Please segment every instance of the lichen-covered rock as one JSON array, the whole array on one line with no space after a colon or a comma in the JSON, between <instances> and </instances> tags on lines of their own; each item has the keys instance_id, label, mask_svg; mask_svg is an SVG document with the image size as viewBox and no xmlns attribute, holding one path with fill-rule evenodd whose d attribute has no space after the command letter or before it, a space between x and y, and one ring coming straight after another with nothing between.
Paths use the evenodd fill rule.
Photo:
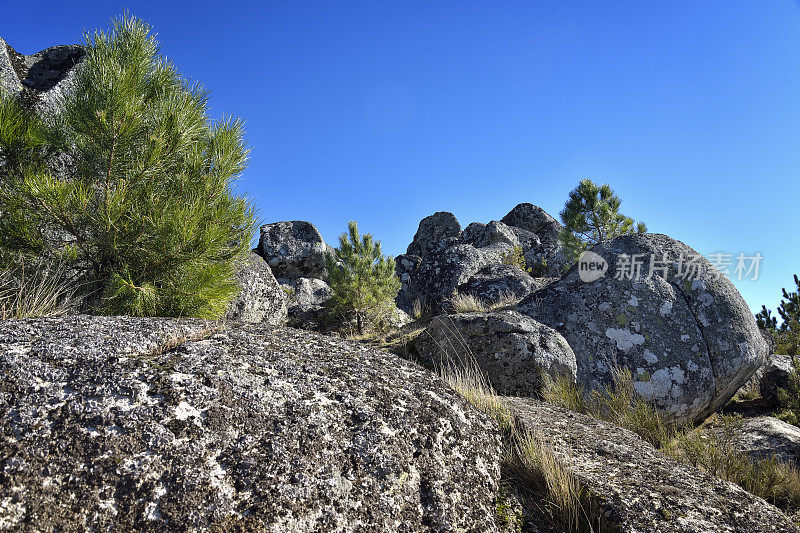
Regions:
<instances>
[{"instance_id":1,"label":"lichen-covered rock","mask_svg":"<svg viewBox=\"0 0 800 533\"><path fill-rule=\"evenodd\" d=\"M459 294L469 294L488 302L495 302L504 298L520 300L546 285L545 280L540 278L534 278L520 268L515 266L500 264L492 264L483 268L469 278L467 282L457 287Z\"/></svg>"},{"instance_id":2,"label":"lichen-covered rock","mask_svg":"<svg viewBox=\"0 0 800 533\"><path fill-rule=\"evenodd\" d=\"M787 387L790 375L794 370L793 361L792 356L773 354L769 358L766 364L763 368L758 371L762 374L759 380L759 388L762 398L772 405L777 406L779 402L778 397L778 391Z\"/></svg>"},{"instance_id":3,"label":"lichen-covered rock","mask_svg":"<svg viewBox=\"0 0 800 533\"><path fill-rule=\"evenodd\" d=\"M218 325L186 320L80 316L67 318L0 322L0 522L15 530L255 530L281 532L330 531L493 531L498 484L500 443L494 424L425 370L394 356L354 343L295 330L247 324Z\"/></svg>"},{"instance_id":4,"label":"lichen-covered rock","mask_svg":"<svg viewBox=\"0 0 800 533\"><path fill-rule=\"evenodd\" d=\"M239 287L239 292L229 305L225 318L229 320L235 320L252 323L264 322L273 325L285 323L287 316L287 300L286 293L278 283L270 268L262 257L252 251L239 265L236 280Z\"/></svg>"},{"instance_id":5,"label":"lichen-covered rock","mask_svg":"<svg viewBox=\"0 0 800 533\"><path fill-rule=\"evenodd\" d=\"M756 459L776 459L781 462L800 468L800 428L773 417L767 416L748 418L729 422L727 427L716 424L696 430L708 436L715 435L719 438L723 438L738 451L747 454Z\"/></svg>"},{"instance_id":6,"label":"lichen-covered rock","mask_svg":"<svg viewBox=\"0 0 800 533\"><path fill-rule=\"evenodd\" d=\"M469 281L471 277L487 266L501 264L503 254L512 250L508 244L496 243L483 248L477 248L468 244L458 244L447 240L445 245L429 251L413 272L406 272L399 274L402 286L397 305L410 304L418 297L436 314L444 311L449 300L458 292L458 288ZM403 260L414 256L403 256Z\"/></svg>"},{"instance_id":7,"label":"lichen-covered rock","mask_svg":"<svg viewBox=\"0 0 800 533\"><path fill-rule=\"evenodd\" d=\"M0 85L7 94L14 96L21 96L24 102L34 105L37 112L42 118L53 118L61 112L61 100L70 92L76 73L75 67L80 63L86 53L81 45L60 45L51 47L31 55L20 54L0 38Z\"/></svg>"},{"instance_id":8,"label":"lichen-covered rock","mask_svg":"<svg viewBox=\"0 0 800 533\"><path fill-rule=\"evenodd\" d=\"M557 246L559 242L559 233L564 227L545 211L541 208L529 203L521 203L516 206L505 216L500 220L506 225L511 226L536 234L541 243L553 246Z\"/></svg>"},{"instance_id":9,"label":"lichen-covered rock","mask_svg":"<svg viewBox=\"0 0 800 533\"><path fill-rule=\"evenodd\" d=\"M502 243L507 244L513 247L520 247L520 241L512 230L502 222L492 221L487 224L483 224L475 222L468 225L464 230L459 238L459 242L463 244L469 244L478 248L482 248L497 243Z\"/></svg>"},{"instance_id":10,"label":"lichen-covered rock","mask_svg":"<svg viewBox=\"0 0 800 533\"><path fill-rule=\"evenodd\" d=\"M519 282L530 286L532 282L515 275L516 280L509 278L507 270L481 270L487 267L499 267L511 253L521 253L535 278L561 277L566 263L562 246L558 239L560 224L538 207L521 203L501 221L492 221L487 224L471 223L462 232L458 222L451 213L440 212L423 220L406 254L396 257L396 271L402 286L397 298L398 306L408 312L418 298L435 313L442 312L451 296L462 288L474 292L466 285L474 275L474 284L481 287L477 291L493 294L506 289L505 285L514 285L510 289L516 295L523 296L527 294ZM498 283L493 283L489 278L496 271L498 275Z\"/></svg>"},{"instance_id":11,"label":"lichen-covered rock","mask_svg":"<svg viewBox=\"0 0 800 533\"><path fill-rule=\"evenodd\" d=\"M576 354L579 380L587 388L598 389L612 382L613 368L618 365L631 370L637 391L677 417L698 421L723 406L765 361L767 347L746 304L731 282L723 276L704 258L685 244L663 235L649 234L622 236L592 249L608 262L608 273L593 282L583 282L575 266L563 278L528 297L519 304L520 311L559 331L564 336ZM695 259L690 271L692 280L681 274L690 267L689 258ZM633 257L640 267L638 276L631 268Z\"/></svg>"},{"instance_id":12,"label":"lichen-covered rock","mask_svg":"<svg viewBox=\"0 0 800 533\"><path fill-rule=\"evenodd\" d=\"M444 240L450 237L457 237L461 231L461 227L455 216L449 212L438 212L423 219L420 224L411 244L408 246L406 254L424 257L430 250L435 248Z\"/></svg>"},{"instance_id":13,"label":"lichen-covered rock","mask_svg":"<svg viewBox=\"0 0 800 533\"><path fill-rule=\"evenodd\" d=\"M318 312L326 301L332 296L333 292L331 288L322 280L315 278L297 278L291 285L287 285L289 288L289 314L293 316L303 315L310 313Z\"/></svg>"},{"instance_id":14,"label":"lichen-covered rock","mask_svg":"<svg viewBox=\"0 0 800 533\"><path fill-rule=\"evenodd\" d=\"M4 96L17 96L22 90L22 85L18 74L13 63L11 54L15 53L13 49L0 37L0 92Z\"/></svg>"},{"instance_id":15,"label":"lichen-covered rock","mask_svg":"<svg viewBox=\"0 0 800 533\"><path fill-rule=\"evenodd\" d=\"M475 364L486 376L496 391L502 395L538 396L542 390L543 376L554 378L561 376L574 382L576 378L576 368L575 355L565 340L558 332L523 315L512 311L500 311L488 313L471 313L435 317L424 331L413 342L414 351L420 363L433 368L452 362L463 365Z\"/></svg>"},{"instance_id":16,"label":"lichen-covered rock","mask_svg":"<svg viewBox=\"0 0 800 533\"><path fill-rule=\"evenodd\" d=\"M303 221L282 221L261 226L261 234L257 251L267 262L277 278L292 281L302 277L322 279L328 279L325 267L325 254L332 252L332 248L325 243L320 233L313 224Z\"/></svg>"},{"instance_id":17,"label":"lichen-covered rock","mask_svg":"<svg viewBox=\"0 0 800 533\"><path fill-rule=\"evenodd\" d=\"M623 533L658 532L739 532L743 533L800 531L780 510L735 485L668 458L630 431L559 407L529 399L503 398L521 429L532 432L550 445L575 476L595 503L606 527L601 529Z\"/></svg>"}]
</instances>

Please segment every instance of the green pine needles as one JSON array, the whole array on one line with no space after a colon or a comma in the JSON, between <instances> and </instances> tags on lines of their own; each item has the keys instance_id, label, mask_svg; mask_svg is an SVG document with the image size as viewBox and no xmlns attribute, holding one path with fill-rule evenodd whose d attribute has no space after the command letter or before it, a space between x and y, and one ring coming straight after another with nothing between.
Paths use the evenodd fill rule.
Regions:
<instances>
[{"instance_id":1,"label":"green pine needles","mask_svg":"<svg viewBox=\"0 0 800 533\"><path fill-rule=\"evenodd\" d=\"M164 58L150 26L135 17L125 15L113 21L109 32L85 33L86 55L76 71L75 89L60 103L61 115L40 120L7 97L0 106L0 152L9 163L0 183L0 210L5 215L0 232L0 247L32 254L52 253L71 260L83 273L84 285L90 288L93 312L126 315L220 317L237 288L234 279L237 259L247 253L256 219L252 202L233 193L234 182L246 167L248 152L243 139L243 121L230 117L213 123L208 114L208 91L186 81L171 62ZM72 162L57 176L45 156L54 152L67 155ZM58 235L57 244L47 241L51 235Z\"/></svg>"},{"instance_id":2,"label":"green pine needles","mask_svg":"<svg viewBox=\"0 0 800 533\"><path fill-rule=\"evenodd\" d=\"M343 233L339 239L340 246L334 254L326 254L326 267L328 274L328 283L334 292L331 301L333 309L348 314L355 314L359 335L364 333L365 321L374 322L379 319L385 319L392 310L395 298L400 288L400 283L395 273L395 263L391 256L383 256L380 241L375 241L370 233L360 236L356 221L350 221L348 225L349 233Z\"/></svg>"},{"instance_id":3,"label":"green pine needles","mask_svg":"<svg viewBox=\"0 0 800 533\"><path fill-rule=\"evenodd\" d=\"M619 212L621 201L608 184L598 185L588 179L580 180L579 185L569 193L569 198L560 214L564 227L560 235L560 239L564 245L568 256L576 261L583 251L604 241L623 235L635 233L643 234L648 230L643 222L634 223L634 220Z\"/></svg>"}]
</instances>

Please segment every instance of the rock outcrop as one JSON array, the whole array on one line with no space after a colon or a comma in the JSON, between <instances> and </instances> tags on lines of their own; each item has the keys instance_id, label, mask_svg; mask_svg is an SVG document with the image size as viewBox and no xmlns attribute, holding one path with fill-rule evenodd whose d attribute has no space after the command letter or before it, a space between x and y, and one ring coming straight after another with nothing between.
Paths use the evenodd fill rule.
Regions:
<instances>
[{"instance_id":1,"label":"rock outcrop","mask_svg":"<svg viewBox=\"0 0 800 533\"><path fill-rule=\"evenodd\" d=\"M231 302L225 316L226 319L254 323L266 322L271 325L283 324L287 318L287 297L285 292L276 280L270 268L262 257L257 254L251 252L242 262L238 269L237 280L239 291L237 295Z\"/></svg>"},{"instance_id":2,"label":"rock outcrop","mask_svg":"<svg viewBox=\"0 0 800 533\"><path fill-rule=\"evenodd\" d=\"M761 376L759 380L759 388L762 398L771 405L776 406L779 404L778 391L787 387L789 380L789 376L794 370L792 356L772 354L763 369L760 369Z\"/></svg>"},{"instance_id":3,"label":"rock outcrop","mask_svg":"<svg viewBox=\"0 0 800 533\"><path fill-rule=\"evenodd\" d=\"M723 276L704 258L685 244L663 235L649 234L623 236L597 246L592 250L607 261L609 268L605 275L591 282L582 281L577 267L573 267L563 278L521 301L519 311L559 331L566 339L576 355L579 381L588 388L598 389L611 383L615 365L630 369L640 393L679 418L699 420L724 405L766 360L767 347L746 304L731 282ZM639 265L637 274L631 258Z\"/></svg>"},{"instance_id":4,"label":"rock outcrop","mask_svg":"<svg viewBox=\"0 0 800 533\"><path fill-rule=\"evenodd\" d=\"M410 312L415 300L419 299L435 313L445 311L449 298L461 291L493 299L506 291L520 298L546 283L533 278L560 277L566 263L558 237L560 224L538 207L528 204L520 204L500 221L470 224L462 231L453 213L439 212L422 220L413 241L408 248L407 253L396 258L397 273L402 285L397 301L400 308ZM511 275L507 269L499 269L505 257L516 250L521 251L534 276L530 276L523 271Z\"/></svg>"},{"instance_id":5,"label":"rock outcrop","mask_svg":"<svg viewBox=\"0 0 800 533\"><path fill-rule=\"evenodd\" d=\"M505 299L518 300L547 285L547 280L540 278L535 278L516 266L501 264L492 264L483 268L469 278L466 283L457 286L458 293L471 295L477 297L486 302L496 302Z\"/></svg>"},{"instance_id":6,"label":"rock outcrop","mask_svg":"<svg viewBox=\"0 0 800 533\"><path fill-rule=\"evenodd\" d=\"M60 111L59 100L70 90L75 74L75 66L79 64L85 54L83 47L79 45L64 45L54 46L31 55L20 54L0 37L0 89L5 95L20 96L24 101L34 105L38 113L44 117L57 115Z\"/></svg>"},{"instance_id":7,"label":"rock outcrop","mask_svg":"<svg viewBox=\"0 0 800 533\"><path fill-rule=\"evenodd\" d=\"M431 374L392 355L353 343L296 330L244 324L228 326L189 320L75 316L70 318L6 321L0 327L0 522L9 528L28 530L146 530L383 531L493 531L498 486L500 442L494 424Z\"/></svg>"},{"instance_id":8,"label":"rock outcrop","mask_svg":"<svg viewBox=\"0 0 800 533\"><path fill-rule=\"evenodd\" d=\"M523 315L512 311L501 311L490 313L470 313L435 317L424 331L413 342L414 351L420 363L430 368L435 368L445 364L455 364L462 367L478 366L498 393L506 395L525 396L538 396L541 391L544 375L554 378L562 376L575 382L576 376L575 355L565 340L558 332Z\"/></svg>"},{"instance_id":9,"label":"rock outcrop","mask_svg":"<svg viewBox=\"0 0 800 533\"><path fill-rule=\"evenodd\" d=\"M333 290L323 281L316 278L298 278L289 284L283 285L288 291L288 313L291 318L289 324L295 327L314 330L319 329L319 322L322 318L325 310L324 303L332 296Z\"/></svg>"},{"instance_id":10,"label":"rock outcrop","mask_svg":"<svg viewBox=\"0 0 800 533\"><path fill-rule=\"evenodd\" d=\"M316 227L311 223L304 221L282 221L261 226L261 234L257 251L267 262L272 269L273 273L281 283L290 283L299 278L314 278L323 280L327 278L325 266L325 254L332 251L331 247L326 244Z\"/></svg>"},{"instance_id":11,"label":"rock outcrop","mask_svg":"<svg viewBox=\"0 0 800 533\"><path fill-rule=\"evenodd\" d=\"M557 455L567 466L591 497L608 530L633 533L644 532L795 532L800 531L781 511L730 482L724 481L666 457L653 447L628 430L562 408L528 399L504 398L504 403L509 407L522 431L530 431L552 447Z\"/></svg>"},{"instance_id":12,"label":"rock outcrop","mask_svg":"<svg viewBox=\"0 0 800 533\"><path fill-rule=\"evenodd\" d=\"M726 439L730 446L737 451L748 454L755 459L774 459L800 468L800 428L776 418L768 416L760 416L735 421L727 428L717 426L703 427L697 430L706 436L712 435ZM724 434L727 429L728 435Z\"/></svg>"}]
</instances>

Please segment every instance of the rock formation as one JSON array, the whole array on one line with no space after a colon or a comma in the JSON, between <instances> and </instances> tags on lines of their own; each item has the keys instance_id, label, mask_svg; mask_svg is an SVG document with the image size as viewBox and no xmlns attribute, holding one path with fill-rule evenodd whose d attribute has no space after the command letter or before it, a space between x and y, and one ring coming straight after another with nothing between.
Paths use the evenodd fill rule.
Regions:
<instances>
[{"instance_id":1,"label":"rock formation","mask_svg":"<svg viewBox=\"0 0 800 533\"><path fill-rule=\"evenodd\" d=\"M767 347L746 304L731 282L723 276L704 258L685 244L663 235L649 234L622 236L591 249L609 262L608 273L593 282L583 282L576 267L559 280L520 302L519 311L559 331L566 339L576 356L579 380L586 388L597 389L611 383L615 365L627 368L633 375L637 391L677 417L698 421L723 406L766 360ZM625 272L635 255L641 275L626 276ZM693 258L691 279L679 270L689 268L688 258Z\"/></svg>"},{"instance_id":2,"label":"rock formation","mask_svg":"<svg viewBox=\"0 0 800 533\"><path fill-rule=\"evenodd\" d=\"M398 306L409 312L416 299L421 299L435 314L444 311L450 298L458 292L496 299L501 293L521 297L546 284L546 280L536 280L521 269L511 275L507 269L497 270L502 264L504 256L512 253L517 248L521 250L528 266L537 278L559 277L566 263L558 237L560 224L538 207L528 204L520 204L500 221L492 221L487 224L471 223L461 232L459 223L451 213L439 212L422 220L407 253L396 258L397 270L402 286L398 299Z\"/></svg>"},{"instance_id":3,"label":"rock formation","mask_svg":"<svg viewBox=\"0 0 800 533\"><path fill-rule=\"evenodd\" d=\"M270 268L262 257L252 252L242 261L236 278L239 289L237 296L230 302L225 318L229 320L237 320L252 323L264 322L271 325L283 324L287 318L286 293L276 280Z\"/></svg>"},{"instance_id":4,"label":"rock formation","mask_svg":"<svg viewBox=\"0 0 800 533\"><path fill-rule=\"evenodd\" d=\"M69 318L7 321L0 324L0 523L11 529L42 530L175 530L196 529L288 531L381 530L426 531L496 531L494 507L498 489L500 445L495 425L431 374L388 353L318 334L258 325L222 326L195 320L73 316Z\"/></svg>"},{"instance_id":5,"label":"rock formation","mask_svg":"<svg viewBox=\"0 0 800 533\"><path fill-rule=\"evenodd\" d=\"M575 354L561 335L554 330L512 310L490 313L469 313L450 316L445 315L434 318L426 329L413 341L414 349L420 363L430 368L440 367L443 363L469 367L474 364L484 373L498 394L521 396L538 396L541 391L543 375L553 378L564 377L574 382L576 378Z\"/></svg>"},{"instance_id":6,"label":"rock formation","mask_svg":"<svg viewBox=\"0 0 800 533\"><path fill-rule=\"evenodd\" d=\"M529 431L550 445L592 497L598 509L597 514L608 520L604 524L609 531L630 532L796 532L800 530L779 510L735 485L668 458L630 431L559 407L529 399L509 398L503 400L510 409L522 431Z\"/></svg>"}]
</instances>

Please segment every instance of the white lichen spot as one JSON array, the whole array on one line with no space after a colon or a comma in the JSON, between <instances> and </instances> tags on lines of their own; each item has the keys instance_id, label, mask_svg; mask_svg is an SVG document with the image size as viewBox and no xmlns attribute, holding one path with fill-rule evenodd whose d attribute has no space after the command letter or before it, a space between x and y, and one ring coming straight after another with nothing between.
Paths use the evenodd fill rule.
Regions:
<instances>
[{"instance_id":1,"label":"white lichen spot","mask_svg":"<svg viewBox=\"0 0 800 533\"><path fill-rule=\"evenodd\" d=\"M696 279L692 282L691 286L691 290L698 290L696 289L704 290L706 289L706 285L704 281L701 279Z\"/></svg>"},{"instance_id":2,"label":"white lichen spot","mask_svg":"<svg viewBox=\"0 0 800 533\"><path fill-rule=\"evenodd\" d=\"M186 420L190 417L194 417L195 423L199 425L203 413L185 401L181 401L175 409L175 418L179 420Z\"/></svg>"},{"instance_id":3,"label":"white lichen spot","mask_svg":"<svg viewBox=\"0 0 800 533\"><path fill-rule=\"evenodd\" d=\"M606 337L616 342L617 348L626 353L631 350L634 346L643 344L645 341L645 337L639 334L631 332L626 329L612 328L608 328L605 333Z\"/></svg>"},{"instance_id":4,"label":"white lichen spot","mask_svg":"<svg viewBox=\"0 0 800 533\"><path fill-rule=\"evenodd\" d=\"M628 301L629 305L636 307L637 307L639 302L636 296L631 296L630 300Z\"/></svg>"},{"instance_id":5,"label":"white lichen spot","mask_svg":"<svg viewBox=\"0 0 800 533\"><path fill-rule=\"evenodd\" d=\"M681 336L681 340L682 342L686 342L690 340L690 335L686 334L682 335Z\"/></svg>"},{"instance_id":6,"label":"white lichen spot","mask_svg":"<svg viewBox=\"0 0 800 533\"><path fill-rule=\"evenodd\" d=\"M689 360L686 364L687 369L691 372L696 372L699 368L699 367L693 360Z\"/></svg>"},{"instance_id":7,"label":"white lichen spot","mask_svg":"<svg viewBox=\"0 0 800 533\"><path fill-rule=\"evenodd\" d=\"M666 399L669 395L672 389L672 374L670 370L666 368L662 368L653 373L650 380L653 388L653 396L657 399Z\"/></svg>"},{"instance_id":8,"label":"white lichen spot","mask_svg":"<svg viewBox=\"0 0 800 533\"><path fill-rule=\"evenodd\" d=\"M663 317L664 316L671 314L672 310L673 302L671 301L665 301L662 305L660 309L660 313Z\"/></svg>"},{"instance_id":9,"label":"white lichen spot","mask_svg":"<svg viewBox=\"0 0 800 533\"><path fill-rule=\"evenodd\" d=\"M658 360L657 356L648 349L645 349L644 352L643 356L646 362L650 364L655 364Z\"/></svg>"}]
</instances>

